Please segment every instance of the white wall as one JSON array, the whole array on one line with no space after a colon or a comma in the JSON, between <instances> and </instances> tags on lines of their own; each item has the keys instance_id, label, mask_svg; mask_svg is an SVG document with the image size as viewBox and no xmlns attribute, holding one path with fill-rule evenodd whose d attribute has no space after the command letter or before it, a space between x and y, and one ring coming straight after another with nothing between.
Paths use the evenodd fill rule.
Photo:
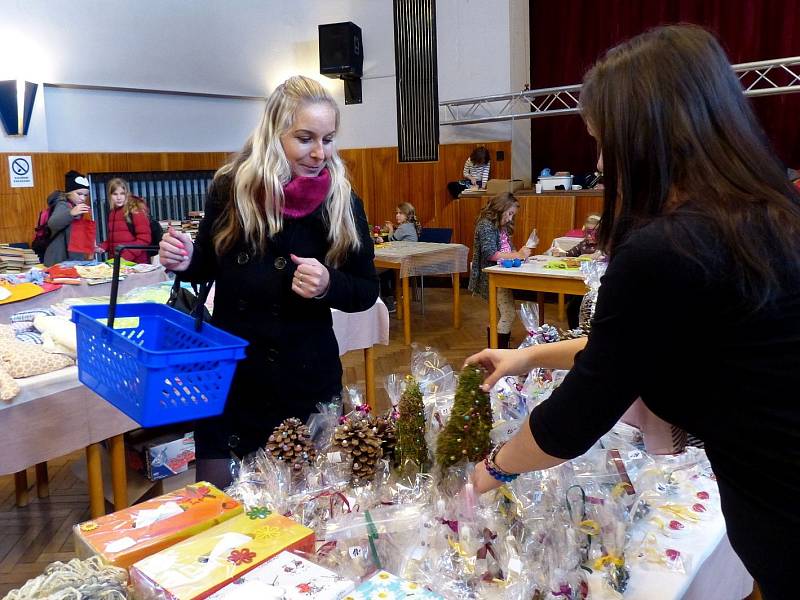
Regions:
<instances>
[{"instance_id":1,"label":"white wall","mask_svg":"<svg viewBox=\"0 0 800 600\"><path fill-rule=\"evenodd\" d=\"M392 0L0 0L0 79L23 77L30 81L242 95L264 96L289 75L299 73L321 79L341 105L342 123L339 144L343 148L397 145L396 123ZM0 137L0 151L226 151L238 149L258 119L260 101L39 87L29 135L25 138ZM509 0L437 0L440 99L504 92L509 90ZM363 105L344 106L342 83L319 76L317 24L350 20L362 27L364 52ZM511 139L507 125L496 131L481 130L458 132L460 139ZM448 132L443 131L442 142L450 141Z\"/></svg>"}]
</instances>

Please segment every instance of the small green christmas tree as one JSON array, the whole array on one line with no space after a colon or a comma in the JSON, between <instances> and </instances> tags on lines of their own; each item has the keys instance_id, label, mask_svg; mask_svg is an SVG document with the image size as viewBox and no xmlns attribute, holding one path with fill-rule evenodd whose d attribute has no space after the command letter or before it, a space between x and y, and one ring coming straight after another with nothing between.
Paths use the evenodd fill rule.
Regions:
<instances>
[{"instance_id":1,"label":"small green christmas tree","mask_svg":"<svg viewBox=\"0 0 800 600\"><path fill-rule=\"evenodd\" d=\"M482 369L474 366L468 366L460 374L450 417L437 441L436 462L444 469L460 462L475 462L483 459L491 449L490 433L492 428L492 414L489 396L479 388L486 374Z\"/></svg>"},{"instance_id":2,"label":"small green christmas tree","mask_svg":"<svg viewBox=\"0 0 800 600\"><path fill-rule=\"evenodd\" d=\"M426 471L428 467L428 450L425 438L425 422L423 398L419 385L413 377L407 375L405 389L398 403L399 414L396 427L397 442L395 448L396 463L402 468L406 465L407 461L412 461L420 471Z\"/></svg>"}]
</instances>

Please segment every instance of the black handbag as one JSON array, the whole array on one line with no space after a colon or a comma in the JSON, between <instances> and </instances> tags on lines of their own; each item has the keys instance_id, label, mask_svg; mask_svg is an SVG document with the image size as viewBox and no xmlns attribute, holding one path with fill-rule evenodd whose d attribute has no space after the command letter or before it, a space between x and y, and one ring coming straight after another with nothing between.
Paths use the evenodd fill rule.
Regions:
<instances>
[{"instance_id":1,"label":"black handbag","mask_svg":"<svg viewBox=\"0 0 800 600\"><path fill-rule=\"evenodd\" d=\"M213 282L211 281L198 284L191 283L193 293L181 285L181 279L176 275L167 304L176 309L195 317L195 330L198 331L202 328L202 323L210 321L211 316L205 304Z\"/></svg>"}]
</instances>

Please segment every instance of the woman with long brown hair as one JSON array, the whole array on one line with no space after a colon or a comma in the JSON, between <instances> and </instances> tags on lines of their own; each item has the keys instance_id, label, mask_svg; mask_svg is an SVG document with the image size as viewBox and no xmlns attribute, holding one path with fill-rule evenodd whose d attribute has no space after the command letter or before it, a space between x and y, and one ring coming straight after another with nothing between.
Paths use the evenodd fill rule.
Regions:
<instances>
[{"instance_id":1,"label":"woman with long brown hair","mask_svg":"<svg viewBox=\"0 0 800 600\"><path fill-rule=\"evenodd\" d=\"M796 597L792 547L800 535L800 517L795 500L800 494L800 342L800 199L769 147L722 48L710 33L691 25L654 29L612 49L586 75L580 95L583 117L602 154L606 188L598 241L610 257L585 350L575 341L514 351L487 350L467 359L490 369L484 385L492 385L501 375L522 372L549 361L575 361L572 370L551 397L533 410L528 422L513 439L476 468L476 486L482 492L501 483L495 478L548 467L582 454L617 421L638 396L660 417L702 439L717 478L730 541L768 600Z\"/></svg>"},{"instance_id":2,"label":"woman with long brown hair","mask_svg":"<svg viewBox=\"0 0 800 600\"><path fill-rule=\"evenodd\" d=\"M499 260L519 258L524 261L532 252L526 245L516 252L513 247L514 218L519 208L519 203L513 194L506 192L492 198L477 216L472 250L473 254L468 290L488 300L488 276L482 269L497 264ZM501 287L497 294L497 302L500 315L497 327L498 328L498 348L509 348L511 330L515 317L515 309L512 291Z\"/></svg>"},{"instance_id":3,"label":"woman with long brown hair","mask_svg":"<svg viewBox=\"0 0 800 600\"><path fill-rule=\"evenodd\" d=\"M342 371L330 308L351 312L366 310L376 302L379 287L373 264L374 252L362 203L352 191L334 142L339 126L339 110L333 99L317 81L297 75L278 86L269 97L260 123L245 145L244 149L215 175L194 245L186 234L169 230L160 243L161 263L189 281L216 280L214 324L249 341L246 358L238 364L223 416L200 421L195 428L198 479L225 486L230 480L229 462L264 445L272 429L287 417L306 418L319 402L327 402L340 393Z\"/></svg>"}]
</instances>

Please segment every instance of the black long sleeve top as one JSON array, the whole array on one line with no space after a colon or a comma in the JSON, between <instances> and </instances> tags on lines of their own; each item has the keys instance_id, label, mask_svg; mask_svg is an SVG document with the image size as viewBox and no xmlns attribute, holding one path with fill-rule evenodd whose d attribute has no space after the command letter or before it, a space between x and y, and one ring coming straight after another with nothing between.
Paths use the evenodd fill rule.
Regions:
<instances>
[{"instance_id":1,"label":"black long sleeve top","mask_svg":"<svg viewBox=\"0 0 800 600\"><path fill-rule=\"evenodd\" d=\"M703 439L718 482L729 538L748 569L769 590L787 589L793 548L800 533L800 398L800 286L797 265L783 267L787 273L795 272L794 280L776 301L758 310L746 307L737 288L736 269L729 251L716 238L713 227L688 209L680 209L639 229L615 250L600 288L592 329L585 349L576 356L574 367L551 397L532 411L529 424L536 442L548 454L566 459L580 455L609 430L639 395L655 414Z\"/></svg>"}]
</instances>

